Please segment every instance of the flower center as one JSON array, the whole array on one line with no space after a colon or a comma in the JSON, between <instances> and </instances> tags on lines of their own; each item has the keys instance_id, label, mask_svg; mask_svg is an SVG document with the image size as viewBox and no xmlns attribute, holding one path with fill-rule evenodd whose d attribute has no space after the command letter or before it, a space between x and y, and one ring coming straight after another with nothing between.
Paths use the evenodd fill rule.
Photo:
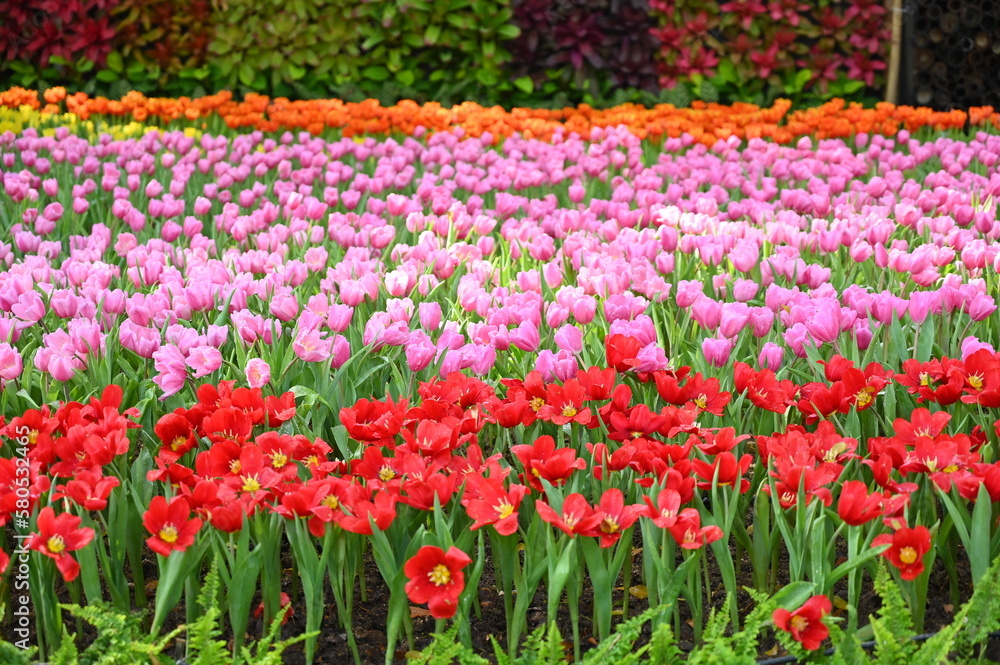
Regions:
<instances>
[{"instance_id":1,"label":"flower center","mask_svg":"<svg viewBox=\"0 0 1000 665\"><path fill-rule=\"evenodd\" d=\"M865 389L856 394L856 405L858 409L863 408L869 405L873 401L872 392L870 389Z\"/></svg>"},{"instance_id":2,"label":"flower center","mask_svg":"<svg viewBox=\"0 0 1000 665\"><path fill-rule=\"evenodd\" d=\"M533 411L538 412L545 404L545 400L540 397L535 397L530 401L530 405Z\"/></svg>"},{"instance_id":3,"label":"flower center","mask_svg":"<svg viewBox=\"0 0 1000 665\"><path fill-rule=\"evenodd\" d=\"M170 444L171 450L175 452L183 446L187 441L187 437L177 436Z\"/></svg>"},{"instance_id":4,"label":"flower center","mask_svg":"<svg viewBox=\"0 0 1000 665\"><path fill-rule=\"evenodd\" d=\"M231 473L235 475L239 473L241 469L241 463L239 459L236 459L231 461L229 465Z\"/></svg>"},{"instance_id":5,"label":"flower center","mask_svg":"<svg viewBox=\"0 0 1000 665\"><path fill-rule=\"evenodd\" d=\"M917 553L915 549L911 547L903 547L899 553L899 559L905 564L911 564L915 562L917 558Z\"/></svg>"},{"instance_id":6,"label":"flower center","mask_svg":"<svg viewBox=\"0 0 1000 665\"><path fill-rule=\"evenodd\" d=\"M572 406L565 406L562 411L562 417L568 418L572 418L577 415L578 412L577 409Z\"/></svg>"},{"instance_id":7,"label":"flower center","mask_svg":"<svg viewBox=\"0 0 1000 665\"><path fill-rule=\"evenodd\" d=\"M921 386L926 387L933 385L934 379L927 373L921 373L919 376Z\"/></svg>"},{"instance_id":8,"label":"flower center","mask_svg":"<svg viewBox=\"0 0 1000 665\"><path fill-rule=\"evenodd\" d=\"M600 526L600 530L604 533L609 534L615 534L620 530L620 526L614 518L610 517L605 517L602 521Z\"/></svg>"},{"instance_id":9,"label":"flower center","mask_svg":"<svg viewBox=\"0 0 1000 665\"><path fill-rule=\"evenodd\" d=\"M51 554L58 554L65 550L65 543L63 537L60 535L56 535L49 538L47 542L47 548Z\"/></svg>"},{"instance_id":10,"label":"flower center","mask_svg":"<svg viewBox=\"0 0 1000 665\"><path fill-rule=\"evenodd\" d=\"M695 405L700 409L704 410L707 406L707 396L704 394L700 394L694 401Z\"/></svg>"},{"instance_id":11,"label":"flower center","mask_svg":"<svg viewBox=\"0 0 1000 665\"><path fill-rule=\"evenodd\" d=\"M967 379L968 383L972 388L977 390L981 389L983 385L983 380L981 376L975 375L970 375Z\"/></svg>"},{"instance_id":12,"label":"flower center","mask_svg":"<svg viewBox=\"0 0 1000 665\"><path fill-rule=\"evenodd\" d=\"M827 452L824 457L824 461L829 462L835 462L839 456L848 450L848 445L842 441L833 445Z\"/></svg>"},{"instance_id":13,"label":"flower center","mask_svg":"<svg viewBox=\"0 0 1000 665\"><path fill-rule=\"evenodd\" d=\"M790 622L793 630L800 633L807 629L809 625L809 620L803 616L799 615L791 618Z\"/></svg>"},{"instance_id":14,"label":"flower center","mask_svg":"<svg viewBox=\"0 0 1000 665\"><path fill-rule=\"evenodd\" d=\"M514 506L509 502L505 501L496 506L496 509L501 520L510 517L514 512Z\"/></svg>"},{"instance_id":15,"label":"flower center","mask_svg":"<svg viewBox=\"0 0 1000 665\"><path fill-rule=\"evenodd\" d=\"M396 477L396 473L391 467L387 466L383 466L379 472L379 479L384 482L388 482Z\"/></svg>"},{"instance_id":16,"label":"flower center","mask_svg":"<svg viewBox=\"0 0 1000 665\"><path fill-rule=\"evenodd\" d=\"M326 496L321 503L332 510L336 510L340 506L339 500L336 496L331 494Z\"/></svg>"},{"instance_id":17,"label":"flower center","mask_svg":"<svg viewBox=\"0 0 1000 665\"><path fill-rule=\"evenodd\" d=\"M443 564L437 564L434 568L428 575L430 582L437 586L443 586L447 584L451 581L451 573L447 566Z\"/></svg>"},{"instance_id":18,"label":"flower center","mask_svg":"<svg viewBox=\"0 0 1000 665\"><path fill-rule=\"evenodd\" d=\"M157 536L165 543L171 544L177 541L178 537L178 529L172 524L164 524Z\"/></svg>"},{"instance_id":19,"label":"flower center","mask_svg":"<svg viewBox=\"0 0 1000 665\"><path fill-rule=\"evenodd\" d=\"M256 476L244 476L242 478L243 482L242 491L247 492L253 492L258 491L262 488Z\"/></svg>"},{"instance_id":20,"label":"flower center","mask_svg":"<svg viewBox=\"0 0 1000 665\"><path fill-rule=\"evenodd\" d=\"M280 453L275 453L272 457L272 466L275 468L282 468L288 463L288 458L286 454Z\"/></svg>"}]
</instances>

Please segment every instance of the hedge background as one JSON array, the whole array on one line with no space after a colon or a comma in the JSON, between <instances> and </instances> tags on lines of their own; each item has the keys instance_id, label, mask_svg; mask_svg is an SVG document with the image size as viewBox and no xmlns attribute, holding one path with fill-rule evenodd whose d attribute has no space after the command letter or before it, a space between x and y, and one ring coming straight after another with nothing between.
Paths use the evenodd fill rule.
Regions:
<instances>
[{"instance_id":1,"label":"hedge background","mask_svg":"<svg viewBox=\"0 0 1000 665\"><path fill-rule=\"evenodd\" d=\"M223 90L295 98L377 99L386 104L405 99L451 104L467 100L510 106L609 105L626 101L687 103L691 100L768 103L781 96L802 104L834 98L879 100L884 91L889 23L883 0L732 0L722 3L699 0L147 0L0 0L0 85L45 89L51 85L119 98L130 90L170 96L194 96Z\"/></svg>"}]
</instances>

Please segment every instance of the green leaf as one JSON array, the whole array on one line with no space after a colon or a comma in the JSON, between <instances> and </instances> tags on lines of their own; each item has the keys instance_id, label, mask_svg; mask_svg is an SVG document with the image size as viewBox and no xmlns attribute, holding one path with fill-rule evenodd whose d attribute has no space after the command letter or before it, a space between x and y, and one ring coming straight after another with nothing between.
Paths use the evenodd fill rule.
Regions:
<instances>
[{"instance_id":1,"label":"green leaf","mask_svg":"<svg viewBox=\"0 0 1000 665\"><path fill-rule=\"evenodd\" d=\"M396 79L401 85L409 87L409 86L413 86L416 80L416 74L413 70L408 69L397 72Z\"/></svg>"},{"instance_id":2,"label":"green leaf","mask_svg":"<svg viewBox=\"0 0 1000 665\"><path fill-rule=\"evenodd\" d=\"M973 585L978 583L989 568L991 560L991 544L990 533L992 521L992 506L990 494L985 484L981 484L972 512L970 534L971 540L968 551L971 567Z\"/></svg>"},{"instance_id":3,"label":"green leaf","mask_svg":"<svg viewBox=\"0 0 1000 665\"><path fill-rule=\"evenodd\" d=\"M497 35L502 40L509 40L517 38L520 34L520 30L517 26L510 24L500 26L497 30Z\"/></svg>"},{"instance_id":4,"label":"green leaf","mask_svg":"<svg viewBox=\"0 0 1000 665\"><path fill-rule=\"evenodd\" d=\"M441 34L441 26L438 24L431 24L424 33L424 42L431 45L436 44Z\"/></svg>"},{"instance_id":5,"label":"green leaf","mask_svg":"<svg viewBox=\"0 0 1000 665\"><path fill-rule=\"evenodd\" d=\"M108 83L113 82L119 79L120 75L110 70L102 70L96 73L96 78L97 80Z\"/></svg>"},{"instance_id":6,"label":"green leaf","mask_svg":"<svg viewBox=\"0 0 1000 665\"><path fill-rule=\"evenodd\" d=\"M251 86L256 78L256 72L254 68L251 64L245 62L239 67L238 78L244 85Z\"/></svg>"},{"instance_id":7,"label":"green leaf","mask_svg":"<svg viewBox=\"0 0 1000 665\"><path fill-rule=\"evenodd\" d=\"M801 91L811 79L813 75L812 71L808 69L803 69L798 72L795 78L796 91Z\"/></svg>"},{"instance_id":8,"label":"green leaf","mask_svg":"<svg viewBox=\"0 0 1000 665\"><path fill-rule=\"evenodd\" d=\"M733 62L729 60L722 60L718 67L718 76L724 81L735 84L739 82L739 74Z\"/></svg>"},{"instance_id":9,"label":"green leaf","mask_svg":"<svg viewBox=\"0 0 1000 665\"><path fill-rule=\"evenodd\" d=\"M299 80L305 76L306 70L303 68L290 63L287 68L289 77L292 80Z\"/></svg>"},{"instance_id":10,"label":"green leaf","mask_svg":"<svg viewBox=\"0 0 1000 665\"><path fill-rule=\"evenodd\" d=\"M70 64L64 56L54 55L49 58L50 65L51 64L59 66L64 66Z\"/></svg>"},{"instance_id":11,"label":"green leaf","mask_svg":"<svg viewBox=\"0 0 1000 665\"><path fill-rule=\"evenodd\" d=\"M813 595L816 586L813 582L800 581L789 584L783 587L773 596L772 600L778 606L790 610L794 610L799 608L803 604Z\"/></svg>"},{"instance_id":12,"label":"green leaf","mask_svg":"<svg viewBox=\"0 0 1000 665\"><path fill-rule=\"evenodd\" d=\"M116 51L111 51L107 57L107 68L113 72L120 73L124 70L124 63L121 55Z\"/></svg>"},{"instance_id":13,"label":"green leaf","mask_svg":"<svg viewBox=\"0 0 1000 665\"><path fill-rule=\"evenodd\" d=\"M382 66L370 66L363 69L361 73L363 77L373 81L380 82L387 80L390 76L389 70Z\"/></svg>"},{"instance_id":14,"label":"green leaf","mask_svg":"<svg viewBox=\"0 0 1000 665\"><path fill-rule=\"evenodd\" d=\"M531 94L534 89L534 83L531 77L525 76L514 80L513 85L526 94Z\"/></svg>"}]
</instances>

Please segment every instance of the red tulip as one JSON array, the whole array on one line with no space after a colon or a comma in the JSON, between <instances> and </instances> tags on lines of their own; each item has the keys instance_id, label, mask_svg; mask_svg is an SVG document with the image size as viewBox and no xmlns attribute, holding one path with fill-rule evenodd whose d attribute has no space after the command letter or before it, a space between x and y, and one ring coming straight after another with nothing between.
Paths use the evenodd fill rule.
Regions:
<instances>
[{"instance_id":1,"label":"red tulip","mask_svg":"<svg viewBox=\"0 0 1000 665\"><path fill-rule=\"evenodd\" d=\"M838 500L837 513L845 523L854 526L859 526L866 523L879 516L882 510L883 495L877 492L869 495L867 486L863 481L852 480L844 483Z\"/></svg>"},{"instance_id":2,"label":"red tulip","mask_svg":"<svg viewBox=\"0 0 1000 665\"><path fill-rule=\"evenodd\" d=\"M37 520L38 533L31 536L27 543L27 548L38 551L54 560L64 579L69 583L78 576L80 569L79 563L69 553L81 549L93 540L95 533L91 528L80 528L81 518L68 513L62 513L57 517L50 506L41 510Z\"/></svg>"},{"instance_id":3,"label":"red tulip","mask_svg":"<svg viewBox=\"0 0 1000 665\"><path fill-rule=\"evenodd\" d=\"M153 551L165 557L174 551L185 551L194 541L196 535L202 524L202 520L196 517L192 519L190 505L184 497L175 497L168 502L164 497L158 496L153 498L148 509L143 517L143 525L153 535L145 541Z\"/></svg>"},{"instance_id":4,"label":"red tulip","mask_svg":"<svg viewBox=\"0 0 1000 665\"><path fill-rule=\"evenodd\" d=\"M404 573L409 580L405 586L406 594L411 601L418 604L427 603L431 613L436 619L445 619L453 617L457 608L458 600L464 588L464 576L462 569L472 561L468 555L456 547L452 547L446 552L436 546L424 546L404 565Z\"/></svg>"},{"instance_id":5,"label":"red tulip","mask_svg":"<svg viewBox=\"0 0 1000 665\"><path fill-rule=\"evenodd\" d=\"M667 528L675 540L682 549L698 549L722 538L723 533L720 527L712 525L701 528L700 514L694 508L687 508L680 513L675 524Z\"/></svg>"},{"instance_id":6,"label":"red tulip","mask_svg":"<svg viewBox=\"0 0 1000 665\"><path fill-rule=\"evenodd\" d=\"M470 530L475 530L491 523L500 535L511 535L518 529L518 506L529 488L521 485L512 485L505 491L502 480L470 476L467 481L466 492L461 502L468 514L475 521Z\"/></svg>"},{"instance_id":7,"label":"red tulip","mask_svg":"<svg viewBox=\"0 0 1000 665\"><path fill-rule=\"evenodd\" d=\"M587 501L584 496L578 493L574 493L567 496L563 502L561 513L557 513L546 503L539 501L535 507L542 520L555 526L571 537L578 534L587 535L596 535L596 529L601 521L601 515L597 514Z\"/></svg>"},{"instance_id":8,"label":"red tulip","mask_svg":"<svg viewBox=\"0 0 1000 665\"><path fill-rule=\"evenodd\" d=\"M929 530L925 527L919 526L914 528L903 527L899 529L892 535L884 534L877 537L872 542L873 546L890 545L889 549L883 552L882 556L888 559L899 571L903 580L913 580L920 576L924 570L923 557L930 549L931 545Z\"/></svg>"},{"instance_id":9,"label":"red tulip","mask_svg":"<svg viewBox=\"0 0 1000 665\"><path fill-rule=\"evenodd\" d=\"M807 600L800 608L792 612L782 608L775 610L772 618L776 627L791 634L794 639L802 644L806 650L816 650L829 635L829 630L822 620L824 616L830 613L832 609L831 601L825 595L816 595Z\"/></svg>"}]
</instances>

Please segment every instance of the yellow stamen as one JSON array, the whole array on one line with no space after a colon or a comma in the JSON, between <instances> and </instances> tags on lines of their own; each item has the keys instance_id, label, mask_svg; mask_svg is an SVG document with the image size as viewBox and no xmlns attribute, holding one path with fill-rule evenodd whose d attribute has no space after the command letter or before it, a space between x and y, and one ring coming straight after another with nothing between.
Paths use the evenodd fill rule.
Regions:
<instances>
[{"instance_id":1,"label":"yellow stamen","mask_svg":"<svg viewBox=\"0 0 1000 665\"><path fill-rule=\"evenodd\" d=\"M514 512L514 506L509 502L505 501L496 506L496 509L500 520L505 519L511 516Z\"/></svg>"},{"instance_id":2,"label":"yellow stamen","mask_svg":"<svg viewBox=\"0 0 1000 665\"><path fill-rule=\"evenodd\" d=\"M258 491L262 488L256 476L243 476L242 478L243 482L242 491L247 492L253 492Z\"/></svg>"},{"instance_id":3,"label":"yellow stamen","mask_svg":"<svg viewBox=\"0 0 1000 665\"><path fill-rule=\"evenodd\" d=\"M915 562L917 558L917 553L915 549L911 547L905 547L900 550L899 558L903 563L907 564L911 564Z\"/></svg>"},{"instance_id":4,"label":"yellow stamen","mask_svg":"<svg viewBox=\"0 0 1000 665\"><path fill-rule=\"evenodd\" d=\"M620 529L620 525L613 518L609 517L605 517L602 521L600 525L600 530L604 533L609 534L613 534L617 533Z\"/></svg>"},{"instance_id":5,"label":"yellow stamen","mask_svg":"<svg viewBox=\"0 0 1000 665\"><path fill-rule=\"evenodd\" d=\"M451 573L445 564L437 564L432 571L428 573L428 577L431 582L437 586L443 586L447 584L451 581Z\"/></svg>"},{"instance_id":6,"label":"yellow stamen","mask_svg":"<svg viewBox=\"0 0 1000 665\"><path fill-rule=\"evenodd\" d=\"M159 538L166 543L171 544L177 541L179 535L178 530L173 524L165 524L158 533Z\"/></svg>"},{"instance_id":7,"label":"yellow stamen","mask_svg":"<svg viewBox=\"0 0 1000 665\"><path fill-rule=\"evenodd\" d=\"M47 542L47 548L51 554L58 554L65 550L65 543L63 537L59 535L56 535L49 538Z\"/></svg>"}]
</instances>

